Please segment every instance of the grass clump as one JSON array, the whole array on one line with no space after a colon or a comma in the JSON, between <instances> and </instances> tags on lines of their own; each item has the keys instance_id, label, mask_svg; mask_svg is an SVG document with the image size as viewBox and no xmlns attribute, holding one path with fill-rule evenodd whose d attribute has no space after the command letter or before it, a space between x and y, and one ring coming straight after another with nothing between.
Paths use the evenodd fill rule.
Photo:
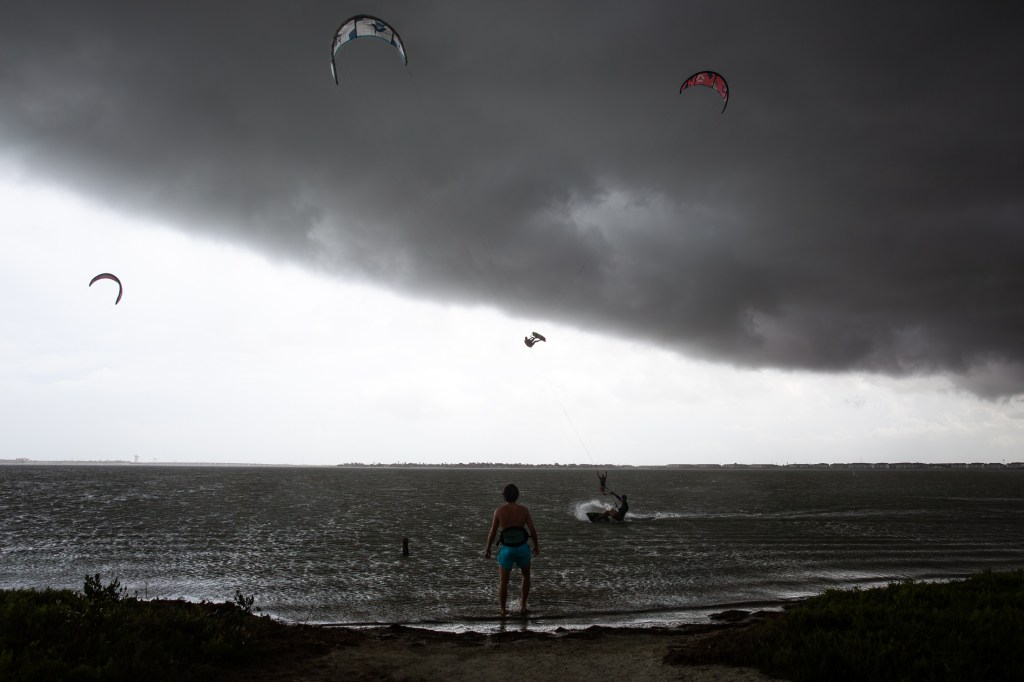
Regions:
<instances>
[{"instance_id":1,"label":"grass clump","mask_svg":"<svg viewBox=\"0 0 1024 682\"><path fill-rule=\"evenodd\" d=\"M105 680L213 680L224 672L258 662L275 648L267 645L286 625L252 614L253 599L236 592L236 603L193 603L181 601L141 601L127 592L116 579L104 586L99 575L87 576L82 594L69 590L0 590L0 680L15 682L66 680L80 681Z\"/></svg>"},{"instance_id":2,"label":"grass clump","mask_svg":"<svg viewBox=\"0 0 1024 682\"><path fill-rule=\"evenodd\" d=\"M1024 663L1024 570L1004 573L987 572L964 580L942 583L903 581L878 589L831 590L739 632L724 632L695 646L674 651L665 660L671 663L719 663L755 667L770 675L791 680L1019 680Z\"/></svg>"}]
</instances>

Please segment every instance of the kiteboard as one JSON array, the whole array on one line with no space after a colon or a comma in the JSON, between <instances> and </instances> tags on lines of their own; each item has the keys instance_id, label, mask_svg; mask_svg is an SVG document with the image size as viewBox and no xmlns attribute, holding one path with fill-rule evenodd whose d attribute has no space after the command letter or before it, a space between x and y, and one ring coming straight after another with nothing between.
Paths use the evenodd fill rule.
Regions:
<instances>
[{"instance_id":1,"label":"kiteboard","mask_svg":"<svg viewBox=\"0 0 1024 682\"><path fill-rule=\"evenodd\" d=\"M546 338L542 335L536 332L532 332L532 336L537 340L541 341L546 342Z\"/></svg>"},{"instance_id":2,"label":"kiteboard","mask_svg":"<svg viewBox=\"0 0 1024 682\"><path fill-rule=\"evenodd\" d=\"M602 522L609 522L611 517L605 516L604 512L586 512L587 516L591 522L595 523Z\"/></svg>"}]
</instances>

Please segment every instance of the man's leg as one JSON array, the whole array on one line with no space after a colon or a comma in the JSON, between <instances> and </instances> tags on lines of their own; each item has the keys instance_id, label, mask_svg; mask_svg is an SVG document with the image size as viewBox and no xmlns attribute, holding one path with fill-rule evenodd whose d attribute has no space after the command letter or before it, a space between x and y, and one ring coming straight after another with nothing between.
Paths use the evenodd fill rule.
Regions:
<instances>
[{"instance_id":1,"label":"man's leg","mask_svg":"<svg viewBox=\"0 0 1024 682\"><path fill-rule=\"evenodd\" d=\"M521 567L522 576L522 580L520 606L520 611L525 614L527 610L527 604L531 583L531 571L530 566Z\"/></svg>"},{"instance_id":2,"label":"man's leg","mask_svg":"<svg viewBox=\"0 0 1024 682\"><path fill-rule=\"evenodd\" d=\"M508 584L510 575L510 572L499 566L499 600L501 613L502 617L507 615L506 601Z\"/></svg>"}]
</instances>

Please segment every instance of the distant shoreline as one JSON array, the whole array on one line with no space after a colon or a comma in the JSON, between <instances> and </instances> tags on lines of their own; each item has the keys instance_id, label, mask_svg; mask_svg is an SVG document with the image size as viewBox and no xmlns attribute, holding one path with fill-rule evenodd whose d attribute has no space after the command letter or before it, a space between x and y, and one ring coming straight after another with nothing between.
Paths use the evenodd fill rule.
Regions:
<instances>
[{"instance_id":1,"label":"distant shoreline","mask_svg":"<svg viewBox=\"0 0 1024 682\"><path fill-rule=\"evenodd\" d=\"M1024 470L1024 462L996 463L935 463L907 462L784 464L678 464L656 465L590 464L557 463L543 464L472 462L470 463L445 463L441 464L405 462L384 464L380 463L302 464L271 463L189 462L136 462L128 460L33 460L25 458L0 459L0 466L38 465L59 466L117 466L150 467L171 466L244 468L249 467L272 468L322 468L399 469L533 469L684 470L913 470L917 469L950 470Z\"/></svg>"}]
</instances>

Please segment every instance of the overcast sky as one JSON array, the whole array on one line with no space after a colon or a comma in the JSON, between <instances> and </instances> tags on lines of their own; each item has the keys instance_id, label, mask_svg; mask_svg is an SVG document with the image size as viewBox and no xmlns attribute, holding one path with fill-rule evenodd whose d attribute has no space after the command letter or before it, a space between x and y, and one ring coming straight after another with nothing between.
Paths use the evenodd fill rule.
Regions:
<instances>
[{"instance_id":1,"label":"overcast sky","mask_svg":"<svg viewBox=\"0 0 1024 682\"><path fill-rule=\"evenodd\" d=\"M0 458L325 463L415 461L618 463L850 461L1011 461L1024 459L1024 55L1024 14L1012 3L972 10L962 3L778 2L247 2L5 2L0 19ZM338 51L339 85L330 75L330 39L344 19L364 11L390 22L405 43L408 66L385 41L355 40ZM728 108L710 88L678 89L687 75L713 68L730 82ZM121 276L126 294L117 306L113 282L87 283L104 270ZM521 338L535 329L550 339L528 350Z\"/></svg>"}]
</instances>

